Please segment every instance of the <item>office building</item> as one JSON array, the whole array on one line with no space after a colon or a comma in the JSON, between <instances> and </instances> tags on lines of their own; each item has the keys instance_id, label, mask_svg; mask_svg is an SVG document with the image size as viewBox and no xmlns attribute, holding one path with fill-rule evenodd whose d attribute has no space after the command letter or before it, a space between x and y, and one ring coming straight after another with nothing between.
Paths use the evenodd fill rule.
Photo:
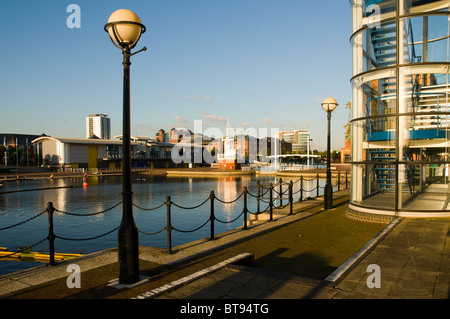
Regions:
<instances>
[{"instance_id":1,"label":"office building","mask_svg":"<svg viewBox=\"0 0 450 319\"><path fill-rule=\"evenodd\" d=\"M292 144L292 153L298 153L303 154L307 152L308 150L308 143L311 143L311 135L309 131L305 130L294 130L290 131L284 131L279 133L279 138L284 141Z\"/></svg>"},{"instance_id":2,"label":"office building","mask_svg":"<svg viewBox=\"0 0 450 319\"><path fill-rule=\"evenodd\" d=\"M91 114L86 119L86 138L95 138L104 139L108 140L111 139L111 128L110 119L107 115L103 114Z\"/></svg>"}]
</instances>

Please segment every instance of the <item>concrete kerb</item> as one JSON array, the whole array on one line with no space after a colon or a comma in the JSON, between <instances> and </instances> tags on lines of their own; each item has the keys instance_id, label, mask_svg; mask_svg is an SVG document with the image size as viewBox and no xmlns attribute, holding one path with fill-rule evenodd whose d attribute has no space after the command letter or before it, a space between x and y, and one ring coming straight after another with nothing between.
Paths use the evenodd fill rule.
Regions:
<instances>
[{"instance_id":1,"label":"concrete kerb","mask_svg":"<svg viewBox=\"0 0 450 319\"><path fill-rule=\"evenodd\" d=\"M323 280L331 284L336 285L343 277L346 274L360 261L384 238L388 235L390 231L398 225L402 219L401 218L397 218L393 220L365 245L352 256L330 275Z\"/></svg>"}]
</instances>

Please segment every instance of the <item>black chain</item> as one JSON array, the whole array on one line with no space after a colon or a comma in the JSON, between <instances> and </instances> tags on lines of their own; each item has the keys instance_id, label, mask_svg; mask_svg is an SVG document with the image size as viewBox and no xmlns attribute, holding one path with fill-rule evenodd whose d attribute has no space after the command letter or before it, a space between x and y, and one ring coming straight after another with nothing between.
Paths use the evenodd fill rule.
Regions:
<instances>
[{"instance_id":1,"label":"black chain","mask_svg":"<svg viewBox=\"0 0 450 319\"><path fill-rule=\"evenodd\" d=\"M222 203L227 204L233 203L240 199L244 193L243 191L235 200L229 201L224 201L216 197L215 197L218 201Z\"/></svg>"},{"instance_id":2,"label":"black chain","mask_svg":"<svg viewBox=\"0 0 450 319\"><path fill-rule=\"evenodd\" d=\"M210 197L208 197L205 201L198 205L193 207L185 207L177 204L173 202L170 203L177 207L183 209L189 210L191 209L195 209L202 206L203 205L208 201L210 200Z\"/></svg>"},{"instance_id":3,"label":"black chain","mask_svg":"<svg viewBox=\"0 0 450 319\"><path fill-rule=\"evenodd\" d=\"M244 211L242 211L236 218L232 220L227 222L225 221L223 221L217 218L214 219L218 221L221 223L228 224L226 223L231 223L235 221L241 217L243 215Z\"/></svg>"},{"instance_id":4,"label":"black chain","mask_svg":"<svg viewBox=\"0 0 450 319\"><path fill-rule=\"evenodd\" d=\"M286 205L280 206L273 206L273 208L278 209L282 209L286 207L291 203L289 201Z\"/></svg>"},{"instance_id":5,"label":"black chain","mask_svg":"<svg viewBox=\"0 0 450 319\"><path fill-rule=\"evenodd\" d=\"M248 210L247 209L248 213L249 213L253 215L258 215L267 211L268 209L269 211L270 206L270 202L266 209L263 210L258 212L252 212Z\"/></svg>"},{"instance_id":6,"label":"black chain","mask_svg":"<svg viewBox=\"0 0 450 319\"><path fill-rule=\"evenodd\" d=\"M209 218L204 224L197 228L193 230L188 231L184 230L180 230L174 227L171 228L174 229L174 230L179 232L186 233L194 232L200 229L206 225L210 220Z\"/></svg>"},{"instance_id":7,"label":"black chain","mask_svg":"<svg viewBox=\"0 0 450 319\"><path fill-rule=\"evenodd\" d=\"M120 205L122 202L122 201L117 204L113 206L112 207L102 211L94 213L84 214L71 213L59 210L55 208L55 211L61 213L74 216L91 216L101 214L109 211Z\"/></svg>"},{"instance_id":8,"label":"black chain","mask_svg":"<svg viewBox=\"0 0 450 319\"><path fill-rule=\"evenodd\" d=\"M133 206L137 207L137 208L142 210L149 211L155 210L160 208L166 204L164 201L162 204L156 207L152 208L144 208L133 203Z\"/></svg>"},{"instance_id":9,"label":"black chain","mask_svg":"<svg viewBox=\"0 0 450 319\"><path fill-rule=\"evenodd\" d=\"M139 232L146 235L154 235L158 234L167 229L167 227L166 227L162 228L162 229L158 231L153 233L149 233L139 230L137 231Z\"/></svg>"},{"instance_id":10,"label":"black chain","mask_svg":"<svg viewBox=\"0 0 450 319\"><path fill-rule=\"evenodd\" d=\"M108 232L98 236L87 238L83 238L77 239L67 238L55 235L55 238L64 239L62 240L79 241L90 240L99 238L107 235L117 230L120 226L119 226L114 229Z\"/></svg>"},{"instance_id":11,"label":"black chain","mask_svg":"<svg viewBox=\"0 0 450 319\"><path fill-rule=\"evenodd\" d=\"M13 225L2 228L0 228L0 232L1 231L17 226L21 225L38 217L43 214L47 212L47 210L44 210L44 211L28 219Z\"/></svg>"}]
</instances>

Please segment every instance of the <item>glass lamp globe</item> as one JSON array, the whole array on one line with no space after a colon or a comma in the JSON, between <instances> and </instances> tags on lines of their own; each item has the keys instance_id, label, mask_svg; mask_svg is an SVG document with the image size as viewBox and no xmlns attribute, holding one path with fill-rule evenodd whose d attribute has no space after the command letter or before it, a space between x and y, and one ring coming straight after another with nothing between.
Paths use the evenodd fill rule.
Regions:
<instances>
[{"instance_id":1,"label":"glass lamp globe","mask_svg":"<svg viewBox=\"0 0 450 319\"><path fill-rule=\"evenodd\" d=\"M132 48L136 45L142 33L145 32L145 27L141 24L141 20L139 18L135 13L130 10L126 9L120 9L112 13L105 28L109 34L114 43L123 48L127 47Z\"/></svg>"},{"instance_id":2,"label":"glass lamp globe","mask_svg":"<svg viewBox=\"0 0 450 319\"><path fill-rule=\"evenodd\" d=\"M336 109L338 105L337 101L333 98L332 97L328 97L321 103L322 107L325 112L332 112Z\"/></svg>"}]
</instances>

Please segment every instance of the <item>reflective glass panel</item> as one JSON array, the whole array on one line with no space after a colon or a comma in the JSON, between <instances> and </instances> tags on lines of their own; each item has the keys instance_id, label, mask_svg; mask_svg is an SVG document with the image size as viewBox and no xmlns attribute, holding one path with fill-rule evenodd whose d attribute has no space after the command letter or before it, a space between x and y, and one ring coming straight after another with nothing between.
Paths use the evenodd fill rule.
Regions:
<instances>
[{"instance_id":1,"label":"reflective glass panel","mask_svg":"<svg viewBox=\"0 0 450 319\"><path fill-rule=\"evenodd\" d=\"M403 0L403 5L400 9L400 14L407 14L416 13L419 11L427 11L446 10L448 9L444 7L449 5L444 3L444 1L440 0L439 0ZM383 0L380 2L384 2L387 0Z\"/></svg>"},{"instance_id":2,"label":"reflective glass panel","mask_svg":"<svg viewBox=\"0 0 450 319\"><path fill-rule=\"evenodd\" d=\"M396 24L394 20L381 23L375 24L369 28L362 30L363 34L362 40L363 54L363 67L364 71L368 71L377 68L392 66L396 64ZM354 42L353 45L357 45Z\"/></svg>"},{"instance_id":3,"label":"reflective glass panel","mask_svg":"<svg viewBox=\"0 0 450 319\"><path fill-rule=\"evenodd\" d=\"M363 3L363 15L364 17L368 17L375 14L383 14L391 12L396 12L396 8L397 2L396 0L364 0Z\"/></svg>"},{"instance_id":4,"label":"reflective glass panel","mask_svg":"<svg viewBox=\"0 0 450 319\"><path fill-rule=\"evenodd\" d=\"M388 165L380 163L381 164L369 164L363 165L363 199L361 203L362 205L373 208L392 209L394 208L395 186L395 165Z\"/></svg>"},{"instance_id":5,"label":"reflective glass panel","mask_svg":"<svg viewBox=\"0 0 450 319\"><path fill-rule=\"evenodd\" d=\"M449 31L450 23L447 15L429 15L431 16L410 17L401 19L400 21L403 31L403 41L404 53L402 63L438 62L444 62L448 61L449 47Z\"/></svg>"}]
</instances>

